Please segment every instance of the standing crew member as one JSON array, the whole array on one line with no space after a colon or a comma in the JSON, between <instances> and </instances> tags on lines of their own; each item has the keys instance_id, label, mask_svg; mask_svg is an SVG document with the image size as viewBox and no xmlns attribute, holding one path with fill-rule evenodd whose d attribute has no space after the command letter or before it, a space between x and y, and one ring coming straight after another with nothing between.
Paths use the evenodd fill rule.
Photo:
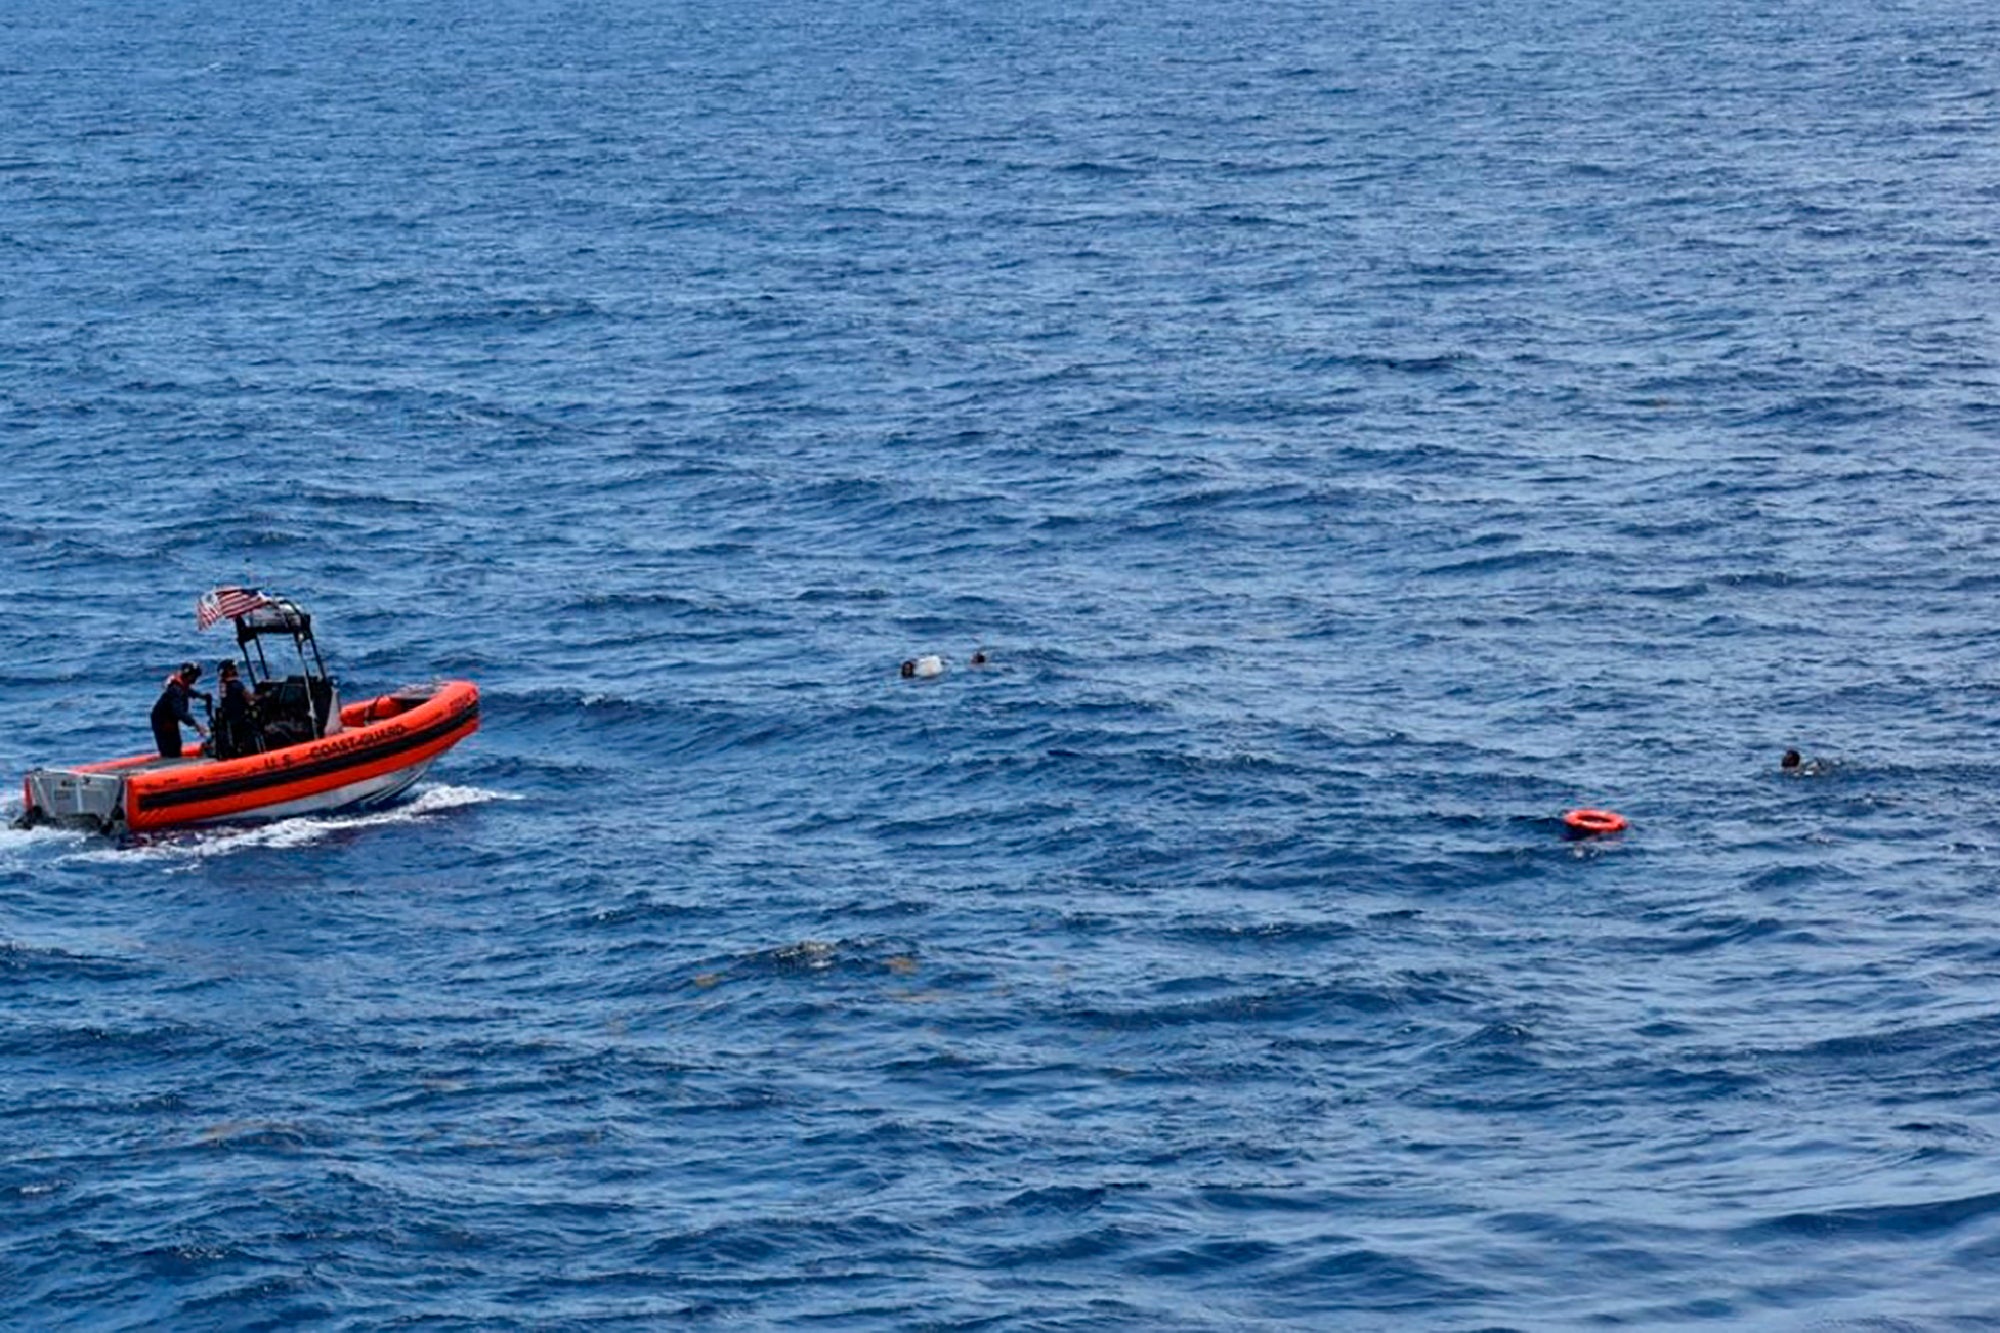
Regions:
<instances>
[{"instance_id":1,"label":"standing crew member","mask_svg":"<svg viewBox=\"0 0 2000 1333\"><path fill-rule=\"evenodd\" d=\"M239 674L236 661L225 659L218 664L218 677L221 699L216 711L214 755L218 759L229 759L259 752L263 747L255 719L252 699Z\"/></svg>"},{"instance_id":2,"label":"standing crew member","mask_svg":"<svg viewBox=\"0 0 2000 1333\"><path fill-rule=\"evenodd\" d=\"M190 706L194 682L200 678L203 669L195 662L184 662L178 671L166 679L162 693L151 711L151 723L160 755L169 758L179 758L184 754L179 725L186 722L200 734L206 736L206 728L192 714ZM211 697L202 693L205 700Z\"/></svg>"}]
</instances>

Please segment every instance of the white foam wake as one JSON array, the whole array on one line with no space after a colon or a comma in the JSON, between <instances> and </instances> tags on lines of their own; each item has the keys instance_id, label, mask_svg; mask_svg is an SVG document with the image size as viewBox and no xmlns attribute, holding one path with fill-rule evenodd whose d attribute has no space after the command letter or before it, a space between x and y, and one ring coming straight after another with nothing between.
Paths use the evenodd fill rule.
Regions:
<instances>
[{"instance_id":1,"label":"white foam wake","mask_svg":"<svg viewBox=\"0 0 2000 1333\"><path fill-rule=\"evenodd\" d=\"M93 836L80 830L48 825L40 825L31 829L17 828L13 822L21 815L18 807L0 811L0 857L10 857L36 846L47 846L58 843L84 843Z\"/></svg>"},{"instance_id":2,"label":"white foam wake","mask_svg":"<svg viewBox=\"0 0 2000 1333\"><path fill-rule=\"evenodd\" d=\"M442 811L486 803L525 799L517 794L474 787L445 784L419 788L414 796L381 810L292 817L261 824L239 826L219 825L149 836L132 845L116 846L103 839L81 834L65 833L90 843L65 860L125 859L136 856L173 860L196 860L243 850L303 848L352 830L417 822ZM41 829L20 836L39 837Z\"/></svg>"}]
</instances>

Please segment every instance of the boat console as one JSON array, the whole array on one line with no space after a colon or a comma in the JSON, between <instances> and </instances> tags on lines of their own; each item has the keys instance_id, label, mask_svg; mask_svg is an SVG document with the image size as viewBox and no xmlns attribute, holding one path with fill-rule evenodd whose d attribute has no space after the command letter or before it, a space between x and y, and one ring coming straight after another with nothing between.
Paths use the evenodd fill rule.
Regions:
<instances>
[{"instance_id":1,"label":"boat console","mask_svg":"<svg viewBox=\"0 0 2000 1333\"><path fill-rule=\"evenodd\" d=\"M294 676L256 681L253 692L256 714L266 749L276 749L329 735L329 720L338 718L337 692L331 680Z\"/></svg>"}]
</instances>

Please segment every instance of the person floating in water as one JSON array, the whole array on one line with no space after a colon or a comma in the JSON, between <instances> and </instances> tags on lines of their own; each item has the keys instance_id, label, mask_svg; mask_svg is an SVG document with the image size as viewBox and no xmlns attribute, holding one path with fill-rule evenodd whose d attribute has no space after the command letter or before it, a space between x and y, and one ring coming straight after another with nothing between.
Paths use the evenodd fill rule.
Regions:
<instances>
[{"instance_id":1,"label":"person floating in water","mask_svg":"<svg viewBox=\"0 0 2000 1333\"><path fill-rule=\"evenodd\" d=\"M215 719L214 754L217 759L228 759L256 753L263 749L261 734L256 722L251 695L241 679L236 662L225 658L218 666L218 679L221 696Z\"/></svg>"},{"instance_id":2,"label":"person floating in water","mask_svg":"<svg viewBox=\"0 0 2000 1333\"><path fill-rule=\"evenodd\" d=\"M1828 773L1832 767L1831 761L1814 758L1805 760L1797 749L1787 749L1782 756L1780 762L1781 771L1790 776L1819 776Z\"/></svg>"},{"instance_id":3,"label":"person floating in water","mask_svg":"<svg viewBox=\"0 0 2000 1333\"><path fill-rule=\"evenodd\" d=\"M197 694L192 687L202 674L202 668L195 662L184 662L177 672L167 678L160 696L153 707L150 719L159 753L164 758L180 758L184 751L179 727L184 723L193 727L200 735L207 736L207 730L191 713L191 699ZM210 696L202 692L199 696L210 701Z\"/></svg>"},{"instance_id":4,"label":"person floating in water","mask_svg":"<svg viewBox=\"0 0 2000 1333\"><path fill-rule=\"evenodd\" d=\"M900 668L900 674L903 679L920 678L931 678L943 674L944 664L940 656L933 654L903 661Z\"/></svg>"}]
</instances>

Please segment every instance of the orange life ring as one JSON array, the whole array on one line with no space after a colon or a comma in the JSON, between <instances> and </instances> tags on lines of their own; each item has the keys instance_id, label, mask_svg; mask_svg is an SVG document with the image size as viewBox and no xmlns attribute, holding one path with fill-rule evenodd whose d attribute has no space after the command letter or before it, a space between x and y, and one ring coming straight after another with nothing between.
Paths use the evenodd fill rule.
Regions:
<instances>
[{"instance_id":1,"label":"orange life ring","mask_svg":"<svg viewBox=\"0 0 2000 1333\"><path fill-rule=\"evenodd\" d=\"M1580 836L1592 836L1623 831L1627 826L1627 820L1615 812L1606 810L1585 808L1568 811L1561 819L1568 830Z\"/></svg>"}]
</instances>

